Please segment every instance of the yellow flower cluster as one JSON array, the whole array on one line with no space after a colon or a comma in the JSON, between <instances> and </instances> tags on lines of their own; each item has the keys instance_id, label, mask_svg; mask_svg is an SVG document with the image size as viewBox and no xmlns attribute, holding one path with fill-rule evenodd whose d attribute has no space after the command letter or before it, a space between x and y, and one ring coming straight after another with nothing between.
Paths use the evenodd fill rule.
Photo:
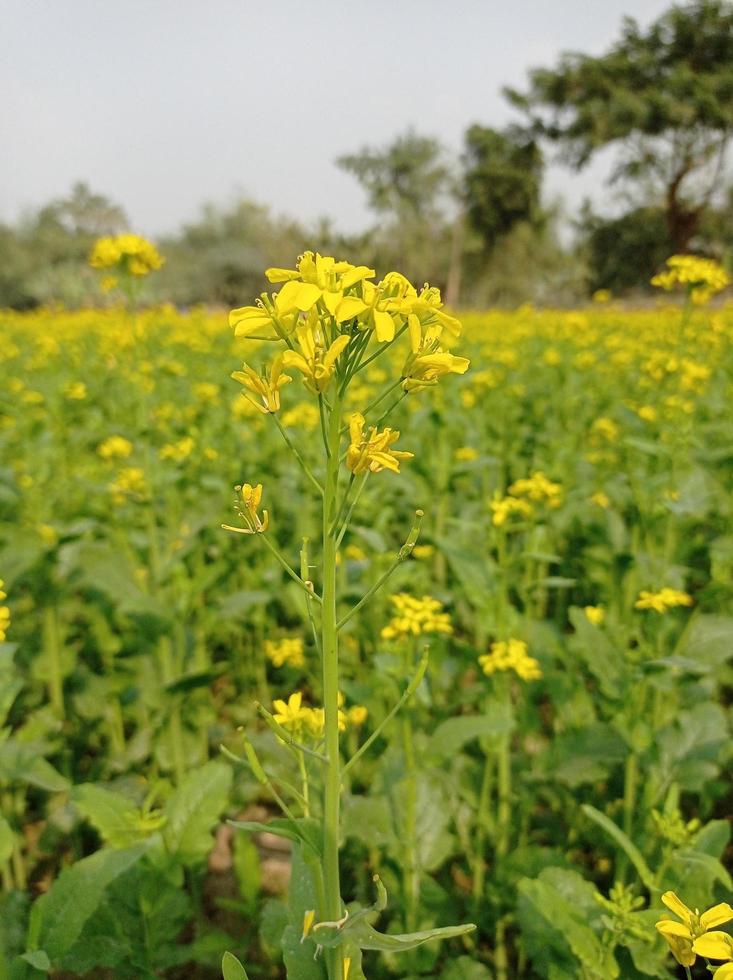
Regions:
<instances>
[{"instance_id":1,"label":"yellow flower cluster","mask_svg":"<svg viewBox=\"0 0 733 980\"><path fill-rule=\"evenodd\" d=\"M361 413L352 413L349 423L350 442L346 459L348 468L356 475L388 469L393 472L399 472L399 461L413 458L413 453L391 449L399 437L400 433L387 427L379 433L375 427L370 427L366 436L364 431L365 419Z\"/></svg>"},{"instance_id":2,"label":"yellow flower cluster","mask_svg":"<svg viewBox=\"0 0 733 980\"><path fill-rule=\"evenodd\" d=\"M133 444L127 439L118 435L113 435L104 440L97 448L97 454L104 460L110 461L129 458L133 451Z\"/></svg>"},{"instance_id":3,"label":"yellow flower cluster","mask_svg":"<svg viewBox=\"0 0 733 980\"><path fill-rule=\"evenodd\" d=\"M694 965L697 955L710 959L729 961L726 965L717 969L714 974L714 980L733 980L733 940L730 935L721 931L714 931L716 927L733 920L733 908L727 903L718 904L701 914L698 909L693 910L687 907L673 891L667 891L661 896L663 904L678 917L679 921L665 917L656 923L656 928L668 943L674 957L681 966L689 967Z\"/></svg>"},{"instance_id":4,"label":"yellow flower cluster","mask_svg":"<svg viewBox=\"0 0 733 980\"><path fill-rule=\"evenodd\" d=\"M548 479L542 471L536 471L528 478L523 478L516 481L509 487L509 494L515 497L526 497L531 501L539 503L543 502L552 508L558 508L562 502L562 486Z\"/></svg>"},{"instance_id":5,"label":"yellow flower cluster","mask_svg":"<svg viewBox=\"0 0 733 980\"><path fill-rule=\"evenodd\" d=\"M325 725L325 714L323 708L314 708L304 705L302 692L298 691L290 695L287 700L277 699L273 701L273 718L277 723L297 737L309 736L317 740L323 736ZM344 696L339 692L338 728L343 732L350 726L356 728L364 724L368 717L368 710L365 706L355 705L344 710Z\"/></svg>"},{"instance_id":6,"label":"yellow flower cluster","mask_svg":"<svg viewBox=\"0 0 733 980\"><path fill-rule=\"evenodd\" d=\"M267 510L263 510L262 519L258 513L259 507L261 502L263 490L262 484L252 485L247 483L235 487L235 492L239 495L235 500L235 510L245 523L246 527L236 527L228 525L221 525L225 529L245 534L264 533L269 525L269 514Z\"/></svg>"},{"instance_id":7,"label":"yellow flower cluster","mask_svg":"<svg viewBox=\"0 0 733 980\"><path fill-rule=\"evenodd\" d=\"M309 391L320 396L330 387L341 359L347 351L354 367L372 336L379 343L387 344L407 330L411 349L403 368L401 382L406 391L437 383L438 378L449 373L464 374L470 364L467 359L454 356L443 348L444 337L451 341L459 336L461 328L458 321L444 312L439 290L426 285L420 292L401 274L391 271L376 285L369 281L375 277L375 270L308 251L300 257L295 269L269 268L265 273L271 283L284 283L276 294L262 293L258 304L232 310L229 320L236 337L282 340L287 345L271 368L260 374L245 364L235 378L261 398L264 412L277 412L279 405L278 390L291 378L281 374L283 368L299 371Z\"/></svg>"},{"instance_id":8,"label":"yellow flower cluster","mask_svg":"<svg viewBox=\"0 0 733 980\"><path fill-rule=\"evenodd\" d=\"M583 608L583 611L587 619L592 625L597 626L602 625L605 619L605 609L601 606L596 606L588 605Z\"/></svg>"},{"instance_id":9,"label":"yellow flower cluster","mask_svg":"<svg viewBox=\"0 0 733 980\"><path fill-rule=\"evenodd\" d=\"M620 428L616 422L609 418L605 417L599 417L593 423L591 427L591 435L597 441L606 441L611 443L615 443L619 440Z\"/></svg>"},{"instance_id":10,"label":"yellow flower cluster","mask_svg":"<svg viewBox=\"0 0 733 980\"><path fill-rule=\"evenodd\" d=\"M162 460L170 460L176 462L182 462L190 456L195 447L195 441L193 437L189 436L185 436L173 443L166 444L159 450L159 455Z\"/></svg>"},{"instance_id":11,"label":"yellow flower cluster","mask_svg":"<svg viewBox=\"0 0 733 980\"><path fill-rule=\"evenodd\" d=\"M703 304L730 284L730 278L721 265L713 260L691 255L674 255L666 260L667 270L652 277L651 284L670 292L677 285L684 287L695 304Z\"/></svg>"},{"instance_id":12,"label":"yellow flower cluster","mask_svg":"<svg viewBox=\"0 0 733 980\"><path fill-rule=\"evenodd\" d=\"M115 269L121 273L139 277L144 276L163 265L164 260L153 244L140 236L130 233L100 238L94 245L89 261L91 267L99 269Z\"/></svg>"},{"instance_id":13,"label":"yellow flower cluster","mask_svg":"<svg viewBox=\"0 0 733 980\"><path fill-rule=\"evenodd\" d=\"M688 593L668 587L664 587L657 592L642 590L635 604L635 608L641 610L652 610L659 613L664 613L673 608L681 606L693 606L693 599Z\"/></svg>"},{"instance_id":14,"label":"yellow flower cluster","mask_svg":"<svg viewBox=\"0 0 733 980\"><path fill-rule=\"evenodd\" d=\"M395 610L396 614L381 631L382 638L392 640L432 633L440 633L449 634L453 632L449 615L443 611L442 602L428 596L417 598L405 593L389 596Z\"/></svg>"},{"instance_id":15,"label":"yellow flower cluster","mask_svg":"<svg viewBox=\"0 0 733 980\"><path fill-rule=\"evenodd\" d=\"M528 681L535 680L542 677L539 662L528 654L527 644L520 640L511 638L505 641L497 641L491 644L489 653L479 656L478 660L482 667L484 673L488 676L498 672L514 671L521 680Z\"/></svg>"},{"instance_id":16,"label":"yellow flower cluster","mask_svg":"<svg viewBox=\"0 0 733 980\"><path fill-rule=\"evenodd\" d=\"M301 668L305 665L303 642L300 636L276 640L265 640L265 655L275 667L280 668L286 665L295 668Z\"/></svg>"},{"instance_id":17,"label":"yellow flower cluster","mask_svg":"<svg viewBox=\"0 0 733 980\"><path fill-rule=\"evenodd\" d=\"M531 504L525 500L510 496L501 496L497 493L490 504L492 512L492 524L496 527L504 526L511 518L516 517L520 519L525 519L531 517L533 510Z\"/></svg>"},{"instance_id":18,"label":"yellow flower cluster","mask_svg":"<svg viewBox=\"0 0 733 980\"><path fill-rule=\"evenodd\" d=\"M122 504L128 497L140 499L144 499L149 491L144 471L137 467L125 467L119 471L114 481L110 483L108 487L115 503Z\"/></svg>"},{"instance_id":19,"label":"yellow flower cluster","mask_svg":"<svg viewBox=\"0 0 733 980\"><path fill-rule=\"evenodd\" d=\"M0 605L0 643L5 641L10 622L10 613L9 608L5 605ZM4 581L0 578L0 604L8 597L4 589Z\"/></svg>"}]
</instances>

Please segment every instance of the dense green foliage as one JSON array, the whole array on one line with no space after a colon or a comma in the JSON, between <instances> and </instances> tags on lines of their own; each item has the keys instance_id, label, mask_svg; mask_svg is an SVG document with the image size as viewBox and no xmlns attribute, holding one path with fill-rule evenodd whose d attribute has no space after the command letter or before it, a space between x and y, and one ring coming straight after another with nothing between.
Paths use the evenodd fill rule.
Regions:
<instances>
[{"instance_id":1,"label":"dense green foliage","mask_svg":"<svg viewBox=\"0 0 733 980\"><path fill-rule=\"evenodd\" d=\"M342 635L345 703L368 708L366 722L343 733L344 757L356 751L400 696L428 643L429 668L414 696L344 781L344 897L379 905L372 874L379 873L388 893L378 928L393 934L474 919L479 932L395 957L369 951L363 965L370 980L406 975L449 980L673 977L672 960L654 928L663 889L673 888L694 908L729 899L730 709L733 578L730 430L732 313L668 308L629 314L610 306L572 313L477 314L466 318L463 351L473 358L472 370L428 399L412 394L401 404L405 448L415 453L385 493L376 479L366 486L341 554L340 589L351 602L375 583L403 541L416 505L426 509L420 546L389 583L394 592L436 596L450 616L453 632L418 635L406 643L381 633L395 611L386 596L350 622ZM218 526L230 520L230 487L246 478L263 481L271 535L292 562L318 516L272 419L257 412L226 378L244 355L221 317L166 309L130 316L119 310L2 316L0 438L0 568L12 620L0 652L0 798L0 971L14 980L44 976L218 978L225 948L246 962L250 980L276 979L299 946L303 911L313 907L297 846L290 858L271 831L293 837L286 820L253 837L223 824L228 816L257 829L277 814L272 798L246 764L231 763L218 746L242 757L241 725L300 820L299 772L254 708L299 689L310 705L321 703L319 669L302 592L255 537L227 535ZM284 388L281 423L310 460L319 422L296 382ZM510 640L525 644L542 677L498 670L486 676L478 659ZM641 594L667 588L692 600L662 612L635 606ZM285 638L301 638L304 661L276 666L265 650ZM354 394L357 409L385 383L376 369Z\"/></svg>"}]
</instances>

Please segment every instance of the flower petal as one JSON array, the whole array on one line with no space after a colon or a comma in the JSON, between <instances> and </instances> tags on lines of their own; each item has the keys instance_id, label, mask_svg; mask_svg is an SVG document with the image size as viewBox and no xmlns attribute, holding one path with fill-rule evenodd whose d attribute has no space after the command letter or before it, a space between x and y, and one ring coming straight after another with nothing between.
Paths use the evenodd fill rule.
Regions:
<instances>
[{"instance_id":1,"label":"flower petal","mask_svg":"<svg viewBox=\"0 0 733 980\"><path fill-rule=\"evenodd\" d=\"M704 912L700 917L700 924L706 932L733 919L733 908L727 903L721 903Z\"/></svg>"},{"instance_id":2,"label":"flower petal","mask_svg":"<svg viewBox=\"0 0 733 980\"><path fill-rule=\"evenodd\" d=\"M665 906L689 926L693 917L693 913L678 897L673 891L668 891L662 894L661 899Z\"/></svg>"},{"instance_id":3,"label":"flower petal","mask_svg":"<svg viewBox=\"0 0 733 980\"><path fill-rule=\"evenodd\" d=\"M706 933L695 940L692 947L694 952L703 957L720 960L733 960L733 938L727 933L720 931L712 931Z\"/></svg>"}]
</instances>

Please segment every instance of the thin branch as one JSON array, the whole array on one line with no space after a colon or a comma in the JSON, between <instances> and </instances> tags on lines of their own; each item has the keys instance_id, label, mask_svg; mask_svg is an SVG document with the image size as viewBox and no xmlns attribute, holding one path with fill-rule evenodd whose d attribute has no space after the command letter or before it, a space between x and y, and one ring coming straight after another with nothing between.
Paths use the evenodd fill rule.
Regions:
<instances>
[{"instance_id":1,"label":"thin branch","mask_svg":"<svg viewBox=\"0 0 733 980\"><path fill-rule=\"evenodd\" d=\"M275 413L268 413L272 416L284 440L297 459L301 467L306 475L316 488L322 497L324 493L324 489L290 438L279 419Z\"/></svg>"}]
</instances>

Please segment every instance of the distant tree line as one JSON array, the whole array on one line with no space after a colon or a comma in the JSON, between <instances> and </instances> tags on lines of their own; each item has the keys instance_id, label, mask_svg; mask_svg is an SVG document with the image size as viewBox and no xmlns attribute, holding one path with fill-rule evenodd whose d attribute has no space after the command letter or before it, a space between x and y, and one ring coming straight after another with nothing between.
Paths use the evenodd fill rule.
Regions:
<instances>
[{"instance_id":1,"label":"distant tree line","mask_svg":"<svg viewBox=\"0 0 733 980\"><path fill-rule=\"evenodd\" d=\"M466 130L462 154L452 159L436 138L409 130L384 147L363 147L338 159L337 164L361 184L375 218L374 226L360 235L345 235L324 220L312 228L246 199L227 207L205 206L197 220L159 242L167 264L147 285L149 301L169 300L177 305L238 303L262 290L261 268L286 264L307 247L354 257L383 273L396 266L418 281L439 284L451 304L575 303L601 287L618 295L643 288L670 253L693 251L727 260L733 250L733 196L726 156L733 127L733 5L725 0L696 0L670 9L646 29L627 17L618 41L603 55L565 54L555 67L530 70L526 90L505 89L505 95L520 114L521 122L501 130L477 124ZM0 306L23 308L57 302L74 306L101 301L98 282L85 262L95 238L128 228L122 208L79 183L65 199L50 203L13 226L0 225ZM615 207L597 214L587 201L571 219L541 196L547 154L581 170L600 151L611 148L617 153L610 181ZM561 220L572 221L572 235L560 234Z\"/></svg>"}]
</instances>

